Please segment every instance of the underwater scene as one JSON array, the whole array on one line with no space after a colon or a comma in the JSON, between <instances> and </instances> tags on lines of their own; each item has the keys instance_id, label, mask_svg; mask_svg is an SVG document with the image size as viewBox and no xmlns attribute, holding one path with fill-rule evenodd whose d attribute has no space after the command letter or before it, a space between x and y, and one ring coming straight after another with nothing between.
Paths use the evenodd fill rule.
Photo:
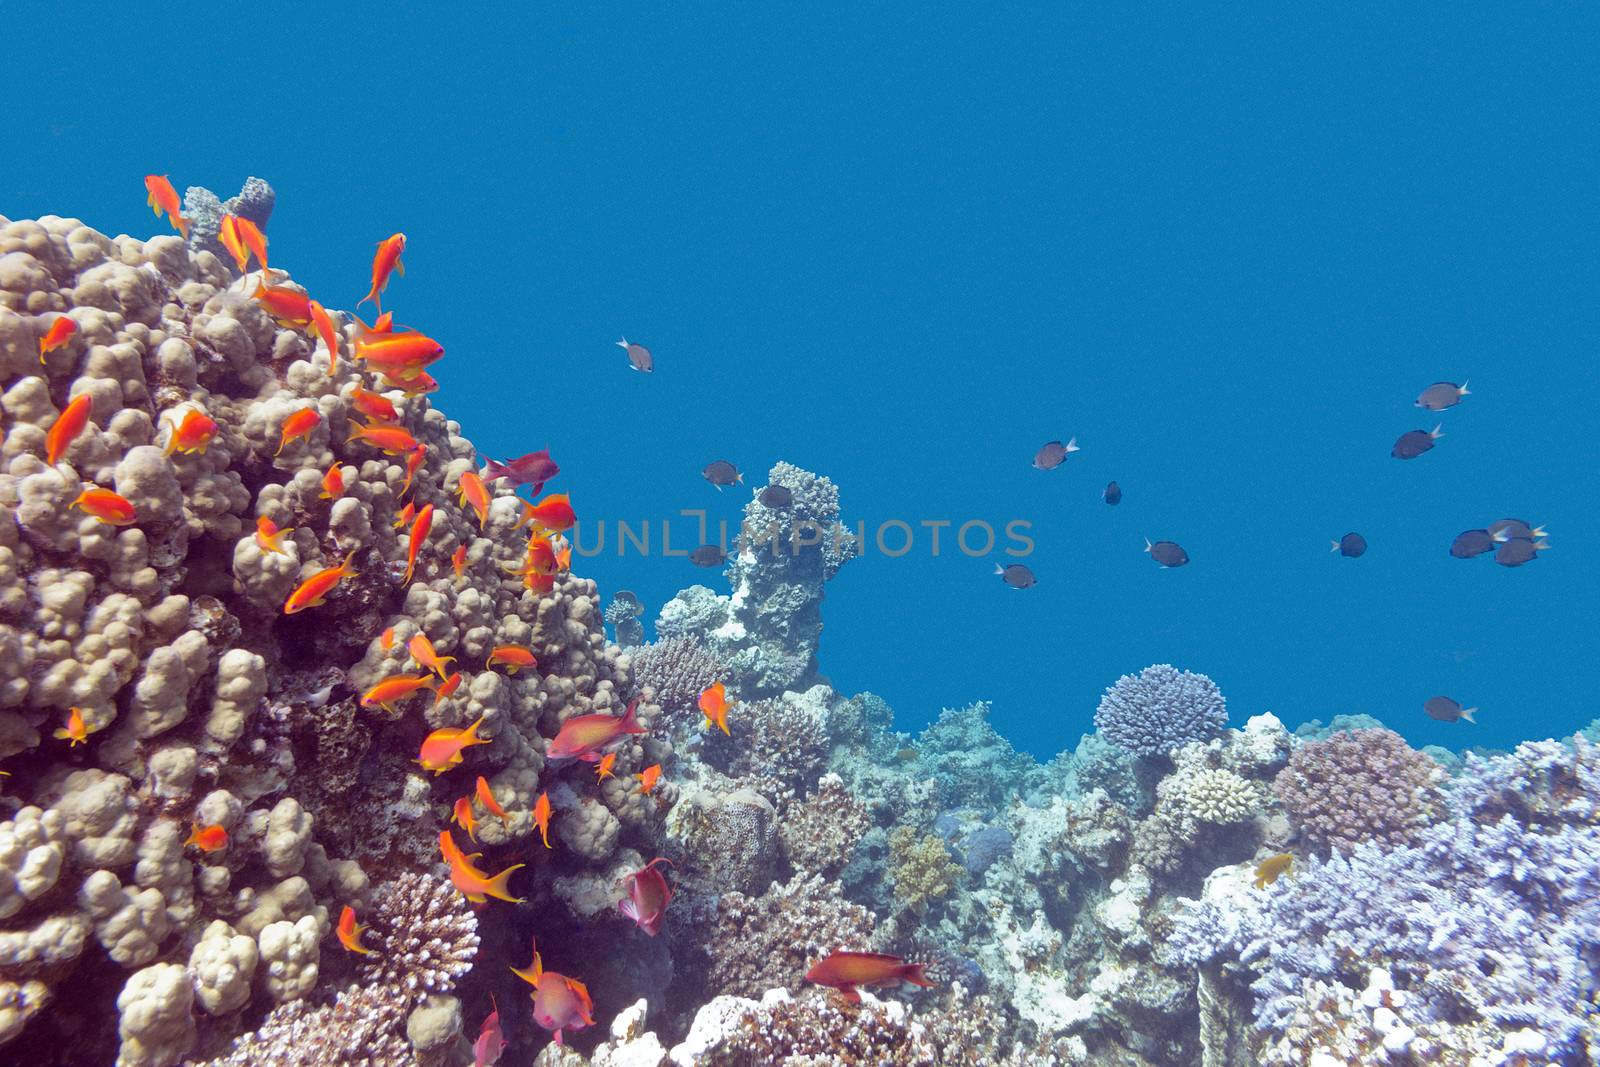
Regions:
<instances>
[{"instance_id":1,"label":"underwater scene","mask_svg":"<svg viewBox=\"0 0 1600 1067\"><path fill-rule=\"evenodd\" d=\"M1599 10L1306 11L1256 5L1123 12L1048 4L955 9L335 6L314 15L260 8L159 22L71 3L7 7L9 29L47 61L0 121L0 811L0 1067L568 1067L1589 1065L1600 1061L1600 708L1595 692L1600 292Z\"/></svg>"}]
</instances>

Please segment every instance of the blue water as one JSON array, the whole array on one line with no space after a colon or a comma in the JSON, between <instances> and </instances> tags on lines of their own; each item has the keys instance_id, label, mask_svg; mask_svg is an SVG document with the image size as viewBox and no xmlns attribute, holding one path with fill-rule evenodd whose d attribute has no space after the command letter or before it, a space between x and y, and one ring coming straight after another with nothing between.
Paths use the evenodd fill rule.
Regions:
<instances>
[{"instance_id":1,"label":"blue water","mask_svg":"<svg viewBox=\"0 0 1600 1067\"><path fill-rule=\"evenodd\" d=\"M851 519L1031 521L1037 588L1006 589L986 561L928 549L853 561L829 588L822 666L841 690L874 689L913 727L946 706L990 698L1000 729L1041 755L1073 743L1116 675L1161 660L1212 674L1236 717L1271 709L1289 722L1353 711L1378 715L1417 743L1494 744L1574 730L1600 713L1580 664L1594 653L1600 572L1594 471L1600 278L1594 7L1293 10L1262 4L1151 11L1010 5L960 17L912 4L835 9L721 4L653 10L627 4L556 13L524 5L349 5L338 18L271 9L236 18L115 20L96 5L54 4L5 16L42 71L67 61L71 87L0 114L0 214L76 213L106 232L157 233L139 179L151 170L230 195L251 172L275 183L272 255L329 306L349 307L364 293L373 243L400 229L411 241L389 305L448 345L438 401L490 455L550 446L583 519L662 520L690 507L733 518L745 496L714 491L697 472L722 457L756 477L779 458L834 477ZM1518 571L1445 555L1454 534L1505 515L1546 524L1555 547ZM678 559L607 556L579 565L607 588L632 587L653 610L683 584L721 580ZM1472 396L1437 420L1410 401L1434 380L1471 380ZM1388 458L1396 435L1437 421L1447 430L1436 450L1409 464ZM1436 692L1482 707L1479 726L1434 724L1419 709ZM1076 434L1084 450L1050 474L1028 466L1039 444ZM1141 551L1144 536L1180 540L1194 563L1162 572ZM614 343L622 334L655 350L656 374L633 374ZM1328 542L1353 528L1372 543L1359 561L1329 555ZM1116 510L1098 501L1110 477L1127 493Z\"/></svg>"}]
</instances>

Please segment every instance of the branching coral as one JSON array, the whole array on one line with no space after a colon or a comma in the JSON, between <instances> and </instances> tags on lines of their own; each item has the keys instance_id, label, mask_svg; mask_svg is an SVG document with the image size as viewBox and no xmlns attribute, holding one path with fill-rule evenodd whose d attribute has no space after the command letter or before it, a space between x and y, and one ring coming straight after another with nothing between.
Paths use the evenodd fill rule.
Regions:
<instances>
[{"instance_id":1,"label":"branching coral","mask_svg":"<svg viewBox=\"0 0 1600 1067\"><path fill-rule=\"evenodd\" d=\"M1443 812L1443 798L1436 785L1441 775L1433 759L1410 748L1399 735L1386 729L1370 729L1338 734L1297 747L1274 781L1274 789L1307 843L1315 849L1348 852L1365 840L1388 846L1414 842L1420 830Z\"/></svg>"},{"instance_id":2,"label":"branching coral","mask_svg":"<svg viewBox=\"0 0 1600 1067\"><path fill-rule=\"evenodd\" d=\"M820 779L816 792L804 802L790 806L778 829L784 857L798 870L835 878L850 861L859 842L871 827L871 821L866 807L853 797L837 774L827 774Z\"/></svg>"},{"instance_id":3,"label":"branching coral","mask_svg":"<svg viewBox=\"0 0 1600 1067\"><path fill-rule=\"evenodd\" d=\"M639 647L630 653L635 687L653 689L655 701L671 721L691 720L699 716L698 699L704 689L725 675L726 665L717 658L700 638L688 635L667 638Z\"/></svg>"},{"instance_id":4,"label":"branching coral","mask_svg":"<svg viewBox=\"0 0 1600 1067\"><path fill-rule=\"evenodd\" d=\"M897 900L914 911L923 911L933 902L945 897L961 876L961 867L953 861L945 844L937 835L922 834L910 826L898 826L890 833L888 874Z\"/></svg>"},{"instance_id":5,"label":"branching coral","mask_svg":"<svg viewBox=\"0 0 1600 1067\"><path fill-rule=\"evenodd\" d=\"M462 896L449 884L429 874L406 873L379 886L373 896L371 916L364 941L374 954L364 957L361 969L363 983L396 988L411 997L450 992L458 978L469 970L478 949L477 918Z\"/></svg>"},{"instance_id":6,"label":"branching coral","mask_svg":"<svg viewBox=\"0 0 1600 1067\"><path fill-rule=\"evenodd\" d=\"M1185 671L1181 672L1166 663L1145 668L1136 675L1124 675L1105 692L1095 714L1096 727L1107 740L1141 757L1165 755L1182 744L1215 736L1227 725L1226 702L1217 686L1206 675Z\"/></svg>"},{"instance_id":7,"label":"branching coral","mask_svg":"<svg viewBox=\"0 0 1600 1067\"><path fill-rule=\"evenodd\" d=\"M758 898L735 892L722 894L706 950L710 957L709 982L714 993L753 997L773 988L796 988L808 967L826 953L838 948L871 949L874 927L872 913L841 898L837 884L824 881L820 876L799 874L786 884L775 884Z\"/></svg>"}]
</instances>

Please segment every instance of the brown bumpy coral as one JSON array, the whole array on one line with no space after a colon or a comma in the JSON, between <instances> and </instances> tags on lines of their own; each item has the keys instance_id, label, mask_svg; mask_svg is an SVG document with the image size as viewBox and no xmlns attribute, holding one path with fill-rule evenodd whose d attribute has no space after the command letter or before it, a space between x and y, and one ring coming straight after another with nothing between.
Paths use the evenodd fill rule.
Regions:
<instances>
[{"instance_id":1,"label":"brown bumpy coral","mask_svg":"<svg viewBox=\"0 0 1600 1067\"><path fill-rule=\"evenodd\" d=\"M1278 773L1272 786L1305 840L1312 848L1347 853L1364 840L1391 847L1413 843L1418 831L1438 818L1443 809L1443 798L1439 790L1440 768L1428 755L1411 749L1399 735L1387 729L1365 729L1341 733L1300 746L1291 753L1288 766Z\"/></svg>"},{"instance_id":2,"label":"brown bumpy coral","mask_svg":"<svg viewBox=\"0 0 1600 1067\"><path fill-rule=\"evenodd\" d=\"M853 797L837 774L827 774L819 781L817 791L804 802L791 805L779 827L780 841L785 858L798 870L835 879L852 858L856 847L871 827L871 819L867 808Z\"/></svg>"},{"instance_id":3,"label":"brown bumpy coral","mask_svg":"<svg viewBox=\"0 0 1600 1067\"><path fill-rule=\"evenodd\" d=\"M889 852L888 875L898 900L913 911L924 911L932 902L944 897L953 888L961 874L961 867L955 863L943 841L936 835L920 833L910 826L899 826L889 834Z\"/></svg>"},{"instance_id":4,"label":"brown bumpy coral","mask_svg":"<svg viewBox=\"0 0 1600 1067\"><path fill-rule=\"evenodd\" d=\"M819 876L796 875L789 883L773 886L757 898L734 892L723 894L719 902L713 931L706 947L711 960L708 976L713 993L757 997L772 988L795 988L810 965L835 948L870 949L875 925L871 911L842 899L837 884L823 881Z\"/></svg>"}]
</instances>

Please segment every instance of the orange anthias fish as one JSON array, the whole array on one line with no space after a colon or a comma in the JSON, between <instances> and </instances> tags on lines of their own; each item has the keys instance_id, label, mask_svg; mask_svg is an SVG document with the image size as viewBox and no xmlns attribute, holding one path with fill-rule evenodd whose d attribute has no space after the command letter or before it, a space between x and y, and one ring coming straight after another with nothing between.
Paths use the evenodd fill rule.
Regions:
<instances>
[{"instance_id":1,"label":"orange anthias fish","mask_svg":"<svg viewBox=\"0 0 1600 1067\"><path fill-rule=\"evenodd\" d=\"M657 868L657 864L671 864L669 860L658 856L641 869L626 876L627 896L617 903L620 912L632 920L648 935L654 936L658 933L672 895L671 889L664 877Z\"/></svg>"},{"instance_id":2,"label":"orange anthias fish","mask_svg":"<svg viewBox=\"0 0 1600 1067\"><path fill-rule=\"evenodd\" d=\"M715 725L726 734L731 735L726 719L730 704L727 699L724 683L719 680L703 690L699 697L698 705L705 717L707 727Z\"/></svg>"},{"instance_id":3,"label":"orange anthias fish","mask_svg":"<svg viewBox=\"0 0 1600 1067\"><path fill-rule=\"evenodd\" d=\"M328 377L334 377L337 367L339 351L339 333L331 315L319 302L313 299L308 304L311 323L329 353L329 362Z\"/></svg>"},{"instance_id":4,"label":"orange anthias fish","mask_svg":"<svg viewBox=\"0 0 1600 1067\"><path fill-rule=\"evenodd\" d=\"M496 816L504 823L509 821L509 816L498 801L485 777L479 775L476 780L475 789L477 798L483 805L486 811Z\"/></svg>"},{"instance_id":5,"label":"orange anthias fish","mask_svg":"<svg viewBox=\"0 0 1600 1067\"><path fill-rule=\"evenodd\" d=\"M235 227L240 240L257 259L258 267L264 271L268 268L267 239L258 226L247 218L235 216Z\"/></svg>"},{"instance_id":6,"label":"orange anthias fish","mask_svg":"<svg viewBox=\"0 0 1600 1067\"><path fill-rule=\"evenodd\" d=\"M439 657L430 640L425 634L420 631L409 640L407 648L412 658L421 666L437 674L441 681L446 680L448 673L443 665L448 662L454 662L454 656Z\"/></svg>"},{"instance_id":7,"label":"orange anthias fish","mask_svg":"<svg viewBox=\"0 0 1600 1067\"><path fill-rule=\"evenodd\" d=\"M76 321L64 314L57 317L39 341L40 359L41 365L45 364L45 355L65 345L78 330Z\"/></svg>"},{"instance_id":8,"label":"orange anthias fish","mask_svg":"<svg viewBox=\"0 0 1600 1067\"><path fill-rule=\"evenodd\" d=\"M399 494L402 498L411 491L415 475L425 461L427 453L427 445L419 443L407 454L405 474Z\"/></svg>"},{"instance_id":9,"label":"orange anthias fish","mask_svg":"<svg viewBox=\"0 0 1600 1067\"><path fill-rule=\"evenodd\" d=\"M456 578L462 577L464 573L467 560L467 546L463 544L458 546L452 555L451 559L453 572Z\"/></svg>"},{"instance_id":10,"label":"orange anthias fish","mask_svg":"<svg viewBox=\"0 0 1600 1067\"><path fill-rule=\"evenodd\" d=\"M432 504L427 504L419 511L412 523L408 541L407 564L403 579L403 584L409 584L412 578L419 550L425 542L431 527L434 509Z\"/></svg>"},{"instance_id":11,"label":"orange anthias fish","mask_svg":"<svg viewBox=\"0 0 1600 1067\"><path fill-rule=\"evenodd\" d=\"M282 544L284 538L291 532L293 528L279 528L273 520L263 514L257 519L255 538L257 546L264 552L280 554L286 554Z\"/></svg>"},{"instance_id":12,"label":"orange anthias fish","mask_svg":"<svg viewBox=\"0 0 1600 1067\"><path fill-rule=\"evenodd\" d=\"M858 986L874 987L893 986L904 982L931 989L935 985L922 974L924 964L906 962L899 957L886 954L835 950L807 971L805 979L813 983L831 987L839 991L847 1002L859 1004Z\"/></svg>"},{"instance_id":13,"label":"orange anthias fish","mask_svg":"<svg viewBox=\"0 0 1600 1067\"><path fill-rule=\"evenodd\" d=\"M347 905L342 908L336 929L336 935L342 946L349 952L362 955L374 955L374 950L361 944L360 938L367 928L365 925L358 923L355 911L351 906Z\"/></svg>"},{"instance_id":14,"label":"orange anthias fish","mask_svg":"<svg viewBox=\"0 0 1600 1067\"><path fill-rule=\"evenodd\" d=\"M533 818L540 831L544 846L548 849L552 847L548 840L548 830L553 810L546 790L538 797L533 810Z\"/></svg>"},{"instance_id":15,"label":"orange anthias fish","mask_svg":"<svg viewBox=\"0 0 1600 1067\"><path fill-rule=\"evenodd\" d=\"M420 676L396 675L384 679L364 694L360 701L362 707L381 707L392 713L396 711L395 703L407 699L423 689L432 689L435 684L432 674L425 674Z\"/></svg>"},{"instance_id":16,"label":"orange anthias fish","mask_svg":"<svg viewBox=\"0 0 1600 1067\"><path fill-rule=\"evenodd\" d=\"M393 311L381 313L370 327L356 315L355 320L358 325L357 335L359 340L365 341L394 333Z\"/></svg>"},{"instance_id":17,"label":"orange anthias fish","mask_svg":"<svg viewBox=\"0 0 1600 1067\"><path fill-rule=\"evenodd\" d=\"M489 743L488 739L478 738L477 731L484 721L482 715L465 729L447 728L435 730L423 740L419 754L419 763L437 776L462 762L462 751L468 747Z\"/></svg>"},{"instance_id":18,"label":"orange anthias fish","mask_svg":"<svg viewBox=\"0 0 1600 1067\"><path fill-rule=\"evenodd\" d=\"M97 519L110 525L123 526L133 524L136 520L135 510L130 502L115 492L101 488L93 488L83 491L72 503Z\"/></svg>"},{"instance_id":19,"label":"orange anthias fish","mask_svg":"<svg viewBox=\"0 0 1600 1067\"><path fill-rule=\"evenodd\" d=\"M557 554L548 538L535 536L528 541L524 573L553 574L557 570L558 564Z\"/></svg>"},{"instance_id":20,"label":"orange anthias fish","mask_svg":"<svg viewBox=\"0 0 1600 1067\"><path fill-rule=\"evenodd\" d=\"M367 418L376 422L395 423L399 421L399 414L391 402L379 393L357 386L351 392L351 403Z\"/></svg>"},{"instance_id":21,"label":"orange anthias fish","mask_svg":"<svg viewBox=\"0 0 1600 1067\"><path fill-rule=\"evenodd\" d=\"M91 394L83 393L72 400L54 421L46 435L46 458L49 465L54 466L72 443L87 426L92 410L93 402Z\"/></svg>"},{"instance_id":22,"label":"orange anthias fish","mask_svg":"<svg viewBox=\"0 0 1600 1067\"><path fill-rule=\"evenodd\" d=\"M471 903L482 904L490 897L513 903L522 903L523 899L510 896L508 885L510 874L526 865L516 864L491 877L474 866L473 862L480 854L464 855L451 837L450 831L446 829L440 832L440 845L445 862L449 865L452 883Z\"/></svg>"},{"instance_id":23,"label":"orange anthias fish","mask_svg":"<svg viewBox=\"0 0 1600 1067\"><path fill-rule=\"evenodd\" d=\"M636 720L637 698L629 704L623 717L602 713L579 716L567 720L546 748L546 760L576 759L597 764L602 758L603 750L629 735L643 735L649 731Z\"/></svg>"},{"instance_id":24,"label":"orange anthias fish","mask_svg":"<svg viewBox=\"0 0 1600 1067\"><path fill-rule=\"evenodd\" d=\"M434 705L436 706L444 700L451 696L461 686L464 675L458 671L452 673L436 688L435 693Z\"/></svg>"},{"instance_id":25,"label":"orange anthias fish","mask_svg":"<svg viewBox=\"0 0 1600 1067\"><path fill-rule=\"evenodd\" d=\"M191 220L180 214L181 205L178 195L166 175L147 175L143 180L148 193L148 203L157 217L164 213L184 238L188 238Z\"/></svg>"},{"instance_id":26,"label":"orange anthias fish","mask_svg":"<svg viewBox=\"0 0 1600 1067\"><path fill-rule=\"evenodd\" d=\"M340 465L336 462L331 465L321 481L321 491L318 498L333 500L340 498L346 490L345 480Z\"/></svg>"},{"instance_id":27,"label":"orange anthias fish","mask_svg":"<svg viewBox=\"0 0 1600 1067\"><path fill-rule=\"evenodd\" d=\"M552 1031L555 1045L562 1046L564 1031L578 1031L594 1025L592 1000L585 986L578 980L542 968L541 958L535 945L532 962L526 969L512 968L512 972L535 987L532 996L534 1017L541 1027Z\"/></svg>"},{"instance_id":28,"label":"orange anthias fish","mask_svg":"<svg viewBox=\"0 0 1600 1067\"><path fill-rule=\"evenodd\" d=\"M569 573L571 568L571 560L572 548L568 546L559 550L556 554L556 569L558 573Z\"/></svg>"},{"instance_id":29,"label":"orange anthias fish","mask_svg":"<svg viewBox=\"0 0 1600 1067\"><path fill-rule=\"evenodd\" d=\"M398 389L410 398L439 391L439 382L433 376L422 370L415 370L402 380L383 374L381 381L385 388Z\"/></svg>"},{"instance_id":30,"label":"orange anthias fish","mask_svg":"<svg viewBox=\"0 0 1600 1067\"><path fill-rule=\"evenodd\" d=\"M479 476L474 471L466 470L458 477L458 500L463 505L470 505L476 513L481 529L486 522L490 504L490 497L487 489Z\"/></svg>"},{"instance_id":31,"label":"orange anthias fish","mask_svg":"<svg viewBox=\"0 0 1600 1067\"><path fill-rule=\"evenodd\" d=\"M641 794L648 795L652 792L659 779L662 772L662 766L658 763L648 767L633 776L641 781Z\"/></svg>"},{"instance_id":32,"label":"orange anthias fish","mask_svg":"<svg viewBox=\"0 0 1600 1067\"><path fill-rule=\"evenodd\" d=\"M356 342L354 350L356 358L366 363L369 370L403 381L408 380L444 356L444 348L439 341L417 332L404 332L378 335Z\"/></svg>"},{"instance_id":33,"label":"orange anthias fish","mask_svg":"<svg viewBox=\"0 0 1600 1067\"><path fill-rule=\"evenodd\" d=\"M270 285L266 280L266 271L257 281L257 288L251 296L265 307L268 313L280 324L289 327L303 327L311 324L312 316L309 297L297 290L284 287Z\"/></svg>"},{"instance_id":34,"label":"orange anthias fish","mask_svg":"<svg viewBox=\"0 0 1600 1067\"><path fill-rule=\"evenodd\" d=\"M357 305L370 301L375 303L381 312L381 296L394 272L404 276L404 266L401 260L407 237L402 233L396 233L378 244L372 267L372 284L368 294Z\"/></svg>"},{"instance_id":35,"label":"orange anthias fish","mask_svg":"<svg viewBox=\"0 0 1600 1067\"><path fill-rule=\"evenodd\" d=\"M462 796L455 802L452 812L452 821L463 828L474 843L476 842L475 831L478 824L473 811L471 796Z\"/></svg>"},{"instance_id":36,"label":"orange anthias fish","mask_svg":"<svg viewBox=\"0 0 1600 1067\"><path fill-rule=\"evenodd\" d=\"M318 409L309 407L299 409L287 416L282 424L279 445L273 456L281 455L284 448L292 441L305 438L322 422L322 417Z\"/></svg>"},{"instance_id":37,"label":"orange anthias fish","mask_svg":"<svg viewBox=\"0 0 1600 1067\"><path fill-rule=\"evenodd\" d=\"M85 743L88 733L80 708L76 707L70 707L66 727L54 729L53 735L56 739L69 740L72 747Z\"/></svg>"},{"instance_id":38,"label":"orange anthias fish","mask_svg":"<svg viewBox=\"0 0 1600 1067\"><path fill-rule=\"evenodd\" d=\"M231 214L224 214L219 222L217 239L233 258L239 272L243 273L247 267L250 253L243 240L238 227L239 218Z\"/></svg>"},{"instance_id":39,"label":"orange anthias fish","mask_svg":"<svg viewBox=\"0 0 1600 1067\"><path fill-rule=\"evenodd\" d=\"M202 411L190 408L181 420L169 421L170 433L165 449L166 453L203 454L218 432L219 425Z\"/></svg>"},{"instance_id":40,"label":"orange anthias fish","mask_svg":"<svg viewBox=\"0 0 1600 1067\"><path fill-rule=\"evenodd\" d=\"M408 502L397 514L392 527L398 529L411 523L416 514L416 508L414 502Z\"/></svg>"},{"instance_id":41,"label":"orange anthias fish","mask_svg":"<svg viewBox=\"0 0 1600 1067\"><path fill-rule=\"evenodd\" d=\"M486 661L486 669L491 669L498 665L506 665L508 674L514 675L522 668L537 668L537 661L532 652L524 646L503 645L492 649Z\"/></svg>"},{"instance_id":42,"label":"orange anthias fish","mask_svg":"<svg viewBox=\"0 0 1600 1067\"><path fill-rule=\"evenodd\" d=\"M533 522L535 527L558 533L565 531L573 526L576 520L567 494L550 494L535 504L523 503L523 513L517 527Z\"/></svg>"},{"instance_id":43,"label":"orange anthias fish","mask_svg":"<svg viewBox=\"0 0 1600 1067\"><path fill-rule=\"evenodd\" d=\"M309 577L293 590L286 600L283 609L284 614L293 614L322 605L327 595L343 580L356 574L351 568L354 552L352 551L338 567L323 569Z\"/></svg>"},{"instance_id":44,"label":"orange anthias fish","mask_svg":"<svg viewBox=\"0 0 1600 1067\"><path fill-rule=\"evenodd\" d=\"M386 424L356 424L346 441L353 441L358 439L390 455L400 455L414 450L420 446L413 436L402 427Z\"/></svg>"},{"instance_id":45,"label":"orange anthias fish","mask_svg":"<svg viewBox=\"0 0 1600 1067\"><path fill-rule=\"evenodd\" d=\"M203 825L197 822L192 824L192 834L184 841L184 846L193 845L208 853L214 853L228 846L229 840L228 832L219 824Z\"/></svg>"},{"instance_id":46,"label":"orange anthias fish","mask_svg":"<svg viewBox=\"0 0 1600 1067\"><path fill-rule=\"evenodd\" d=\"M597 780L603 780L608 777L612 777L617 756L615 752L608 752L602 756L596 768L597 776Z\"/></svg>"},{"instance_id":47,"label":"orange anthias fish","mask_svg":"<svg viewBox=\"0 0 1600 1067\"><path fill-rule=\"evenodd\" d=\"M379 641L380 646L384 651L388 651L392 649L395 641L395 627L389 626L380 634Z\"/></svg>"}]
</instances>

